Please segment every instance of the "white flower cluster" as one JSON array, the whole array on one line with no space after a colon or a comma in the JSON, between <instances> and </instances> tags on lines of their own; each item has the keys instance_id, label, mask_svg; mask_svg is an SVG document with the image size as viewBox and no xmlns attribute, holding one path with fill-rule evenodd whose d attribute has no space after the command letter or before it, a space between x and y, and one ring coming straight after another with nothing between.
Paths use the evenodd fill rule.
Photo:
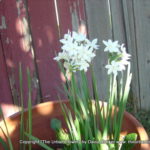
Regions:
<instances>
[{"instance_id":1,"label":"white flower cluster","mask_svg":"<svg viewBox=\"0 0 150 150\"><path fill-rule=\"evenodd\" d=\"M63 44L61 48L62 50L62 52L59 52L57 57L54 58L54 60L58 61L63 60L64 62L64 67L65 67L67 71L71 71L75 72L78 70L82 70L86 72L88 68L90 63L95 56L95 49L96 51L99 47L97 44L97 39L92 40L94 41L90 41L85 37L87 36L80 33L72 32L72 33L68 31L68 33L64 35L64 38L59 41Z\"/></svg>"},{"instance_id":2,"label":"white flower cluster","mask_svg":"<svg viewBox=\"0 0 150 150\"><path fill-rule=\"evenodd\" d=\"M125 49L124 44L120 45L119 46L118 41L114 41L114 42L111 40L107 40L109 41L103 41L104 45L105 43L106 49L105 47L104 51L108 51L110 53L109 58L110 61L108 65L107 64L105 68L109 69L108 70L108 74L114 74L115 76L117 75L119 71L121 71L125 70L125 66L129 64L130 63L129 60L131 56L131 55L126 52L126 47Z\"/></svg>"}]
</instances>

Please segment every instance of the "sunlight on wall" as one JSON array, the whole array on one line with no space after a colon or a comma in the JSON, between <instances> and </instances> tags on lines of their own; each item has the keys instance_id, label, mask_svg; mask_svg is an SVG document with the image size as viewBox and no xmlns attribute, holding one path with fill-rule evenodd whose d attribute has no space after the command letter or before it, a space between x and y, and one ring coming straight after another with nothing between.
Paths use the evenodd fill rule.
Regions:
<instances>
[{"instance_id":1,"label":"sunlight on wall","mask_svg":"<svg viewBox=\"0 0 150 150\"><path fill-rule=\"evenodd\" d=\"M11 60L7 58L6 61L7 66L11 67L9 68L14 68L15 66L12 60Z\"/></svg>"},{"instance_id":2,"label":"sunlight on wall","mask_svg":"<svg viewBox=\"0 0 150 150\"><path fill-rule=\"evenodd\" d=\"M31 42L32 44L32 39L30 34L28 22L26 18L24 17L22 18L18 18L16 21L16 30L20 36L20 40L19 43L20 41L20 46L22 50L23 51L27 53L27 52L31 51L32 56L30 57L34 58L34 54L32 45Z\"/></svg>"},{"instance_id":3,"label":"sunlight on wall","mask_svg":"<svg viewBox=\"0 0 150 150\"><path fill-rule=\"evenodd\" d=\"M81 23L78 28L78 32L83 34L87 35L87 31L86 26L84 23Z\"/></svg>"},{"instance_id":4,"label":"sunlight on wall","mask_svg":"<svg viewBox=\"0 0 150 150\"><path fill-rule=\"evenodd\" d=\"M38 47L42 47L43 45L42 39L40 38L38 38L37 41L37 45Z\"/></svg>"},{"instance_id":5,"label":"sunlight on wall","mask_svg":"<svg viewBox=\"0 0 150 150\"><path fill-rule=\"evenodd\" d=\"M53 31L52 33L53 29L49 26L45 26L44 28L45 34L48 36L46 36L48 40L49 43L52 44L53 44L54 40Z\"/></svg>"}]
</instances>

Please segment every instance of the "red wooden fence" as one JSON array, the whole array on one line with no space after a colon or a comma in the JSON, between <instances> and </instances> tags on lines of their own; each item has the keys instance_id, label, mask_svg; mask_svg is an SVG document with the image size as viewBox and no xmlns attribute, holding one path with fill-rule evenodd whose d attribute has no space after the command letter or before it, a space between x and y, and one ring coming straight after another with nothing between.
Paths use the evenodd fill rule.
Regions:
<instances>
[{"instance_id":1,"label":"red wooden fence","mask_svg":"<svg viewBox=\"0 0 150 150\"><path fill-rule=\"evenodd\" d=\"M91 39L95 38L99 39L100 48L94 61L95 67L94 69L96 74L100 99L107 99L107 80L106 71L104 67L107 62L107 55L103 51L104 47L101 41L109 39L119 40L121 43L125 43L128 50L132 57L132 68L133 76L132 89L134 105L134 109L142 107L149 110L150 105L149 96L150 86L149 70L150 66L149 64L150 56L148 55L150 44L149 24L150 8L149 10L150 1L143 1L126 0L122 1L118 0L110 1L112 0L53 0L0 0L0 102L3 107L7 109L4 105L14 103L19 104L20 95L19 94L19 62L22 62L23 75L24 103L27 104L28 91L27 84L26 68L29 67L32 78L32 96L33 104L44 101L57 100L57 96L58 90L61 86L61 74L56 63L53 58L58 51L60 51L60 45L59 40L68 30L72 30L85 32L88 28L88 34ZM62 94L61 98L65 98Z\"/></svg>"},{"instance_id":2,"label":"red wooden fence","mask_svg":"<svg viewBox=\"0 0 150 150\"><path fill-rule=\"evenodd\" d=\"M61 75L56 62L52 59L59 50L60 52L60 46L59 39L69 30L75 29L78 30L82 22L86 23L85 22L85 13L84 0L1 0L0 3L0 90L0 104L19 104L20 97L19 92L19 63L22 63L23 77L24 103L27 104L28 90L27 85L27 81L26 68L29 67L31 73L32 79L32 94L33 104L44 101L53 100L57 100L58 87L61 88ZM63 94L61 98L64 98Z\"/></svg>"}]
</instances>

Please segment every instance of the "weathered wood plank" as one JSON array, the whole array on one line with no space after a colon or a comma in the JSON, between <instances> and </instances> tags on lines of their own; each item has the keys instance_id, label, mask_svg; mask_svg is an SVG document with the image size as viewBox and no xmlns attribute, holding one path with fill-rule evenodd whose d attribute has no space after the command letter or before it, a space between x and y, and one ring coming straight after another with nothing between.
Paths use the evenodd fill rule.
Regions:
<instances>
[{"instance_id":1,"label":"weathered wood plank","mask_svg":"<svg viewBox=\"0 0 150 150\"><path fill-rule=\"evenodd\" d=\"M85 9L84 0L62 0L64 1L58 0L57 3L58 12L59 20L60 37L61 39L63 35L69 31L67 30L73 31L80 32L84 34L87 34L86 17L85 13ZM81 80L78 74L76 76L79 82ZM89 78L89 73L87 73L87 74Z\"/></svg>"},{"instance_id":2,"label":"weathered wood plank","mask_svg":"<svg viewBox=\"0 0 150 150\"><path fill-rule=\"evenodd\" d=\"M59 40L59 34L57 25L57 21L56 17L54 0L38 0L34 1L28 1L28 7L30 18L31 28L33 35L33 40L35 44L35 56L38 69L41 89L42 93L42 97L43 101L51 100L55 100L58 99L58 94L57 96L58 90L58 86L60 89L61 83L61 77L59 69L57 63L52 59L54 58L56 53L60 50Z\"/></svg>"},{"instance_id":3,"label":"weathered wood plank","mask_svg":"<svg viewBox=\"0 0 150 150\"><path fill-rule=\"evenodd\" d=\"M85 9L84 0L63 0L65 1L58 0L57 3L58 12L59 20L60 26L59 24L60 30L60 37L61 39L63 35L68 32L68 30L72 31L81 32L84 34L87 34L86 20ZM78 75L76 76L79 81L81 80ZM88 75L89 77L89 74Z\"/></svg>"},{"instance_id":4,"label":"weathered wood plank","mask_svg":"<svg viewBox=\"0 0 150 150\"><path fill-rule=\"evenodd\" d=\"M57 3L58 9L59 21L60 25L61 37L65 32L66 34L68 30L73 30L77 32L78 31L85 33L86 31L86 18L85 11L84 0L63 0L65 1L58 0Z\"/></svg>"},{"instance_id":5,"label":"weathered wood plank","mask_svg":"<svg viewBox=\"0 0 150 150\"><path fill-rule=\"evenodd\" d=\"M136 39L137 53L138 65L139 77L140 91L141 107L145 109L149 110L150 106L150 98L149 94L150 88L150 29L149 31L150 27L150 1L148 0L142 0L144 1L138 0L133 0L134 15L135 23Z\"/></svg>"},{"instance_id":6,"label":"weathered wood plank","mask_svg":"<svg viewBox=\"0 0 150 150\"><path fill-rule=\"evenodd\" d=\"M68 30L72 31L71 16L70 12L69 1L67 0L62 1L60 0L56 0L56 5L57 9L56 7L58 14L58 27L60 31L60 37L58 38L62 38L64 34L68 32Z\"/></svg>"},{"instance_id":7,"label":"weathered wood plank","mask_svg":"<svg viewBox=\"0 0 150 150\"><path fill-rule=\"evenodd\" d=\"M131 67L133 75L132 80L131 88L132 94L132 98L134 105L134 109L136 113L137 109L137 108L141 108L140 95L140 89L139 78L138 61L137 48L136 33L134 13L133 1L129 0L123 0L123 8L124 16L125 28L126 34L127 46L128 52L132 55L131 64L132 67Z\"/></svg>"},{"instance_id":8,"label":"weathered wood plank","mask_svg":"<svg viewBox=\"0 0 150 150\"><path fill-rule=\"evenodd\" d=\"M4 51L2 43L2 38L1 40L2 33L1 31L5 29L6 29L6 23L5 19L6 19L2 12L3 12L3 5L4 4L0 3L0 80L1 78L0 83L0 104L5 103L12 103L12 98L11 91L9 83L9 80L7 72L6 65L4 57Z\"/></svg>"},{"instance_id":9,"label":"weathered wood plank","mask_svg":"<svg viewBox=\"0 0 150 150\"><path fill-rule=\"evenodd\" d=\"M5 61L4 58L4 54L2 48L2 43L0 38L0 71L1 69L0 74L0 90L1 88L0 93L0 104L5 103L5 104L9 104L12 103L12 98L10 86L7 72L6 67Z\"/></svg>"},{"instance_id":10,"label":"weathered wood plank","mask_svg":"<svg viewBox=\"0 0 150 150\"><path fill-rule=\"evenodd\" d=\"M114 1L110 1L110 5L111 21L112 26L113 38L114 40L118 40L120 44L121 43L125 43L126 44L125 28L124 27L124 19L123 10L122 1L118 0L112 0Z\"/></svg>"},{"instance_id":11,"label":"weathered wood plank","mask_svg":"<svg viewBox=\"0 0 150 150\"><path fill-rule=\"evenodd\" d=\"M87 29L86 24L86 20L85 9L84 0L70 0L70 5L69 9L70 7L70 12L71 16L72 26L73 30L81 32L85 34L87 34L86 31L87 30L86 27Z\"/></svg>"},{"instance_id":12,"label":"weathered wood plank","mask_svg":"<svg viewBox=\"0 0 150 150\"><path fill-rule=\"evenodd\" d=\"M124 17L123 10L122 1L118 0L112 0L114 1L109 1L110 3L110 7L111 19L112 29L113 39L114 41L118 41L120 43L118 44L122 44L124 43L127 48L126 38L124 21ZM117 87L119 92L120 86L120 80L121 76L120 73L117 79L118 85Z\"/></svg>"},{"instance_id":13,"label":"weathered wood plank","mask_svg":"<svg viewBox=\"0 0 150 150\"><path fill-rule=\"evenodd\" d=\"M108 1L104 0L97 0L93 1L89 0L85 0L86 11L88 30L89 36L91 39L96 38L98 38L100 46L100 50L97 51L97 55L94 61L95 68L94 69L96 74L98 85L99 94L101 99L105 99L106 100L108 95L107 90L108 89L107 82L108 82L107 77L107 73L105 67L105 66L107 63L107 54L103 52L104 47L102 43L102 40L106 40L110 38L112 38L112 30L110 19L109 9Z\"/></svg>"},{"instance_id":14,"label":"weathered wood plank","mask_svg":"<svg viewBox=\"0 0 150 150\"><path fill-rule=\"evenodd\" d=\"M19 99L20 95L19 94L19 62L21 62L23 67L23 83L24 101L26 106L27 104L28 92L27 83L26 68L29 67L31 72L31 74L35 82L35 78L34 72L35 74L35 69L31 44L30 34L28 28L28 26L24 4L22 0L17 1L13 0L4 0L6 1L1 1L0 4L1 5L3 9L1 15L5 17L5 26L6 27L1 30L2 43L3 42L4 53L6 60L7 69L13 97L13 102L18 105L20 104ZM36 102L37 94L37 87L32 84L33 86L33 104L37 103Z\"/></svg>"}]
</instances>

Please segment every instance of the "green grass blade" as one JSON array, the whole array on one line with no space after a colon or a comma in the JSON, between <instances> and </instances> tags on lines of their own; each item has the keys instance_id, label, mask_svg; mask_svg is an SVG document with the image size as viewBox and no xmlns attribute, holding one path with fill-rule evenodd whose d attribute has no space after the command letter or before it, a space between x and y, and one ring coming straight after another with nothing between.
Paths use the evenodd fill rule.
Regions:
<instances>
[{"instance_id":1,"label":"green grass blade","mask_svg":"<svg viewBox=\"0 0 150 150\"><path fill-rule=\"evenodd\" d=\"M2 145L4 149L5 150L9 150L7 143L1 138L0 137L0 142Z\"/></svg>"},{"instance_id":2,"label":"green grass blade","mask_svg":"<svg viewBox=\"0 0 150 150\"><path fill-rule=\"evenodd\" d=\"M27 71L28 83L28 122L29 130L28 130L30 135L32 135L32 106L31 93L32 93L31 88L31 77L29 69L27 67ZM33 149L32 148L32 146L30 143L29 145L29 150ZM31 140L30 137L29 140Z\"/></svg>"},{"instance_id":3,"label":"green grass blade","mask_svg":"<svg viewBox=\"0 0 150 150\"><path fill-rule=\"evenodd\" d=\"M94 98L96 101L96 114L98 117L98 126L101 125L102 131L104 129L104 125L105 119L103 118L104 114L104 108L103 111L103 116L102 114L102 110L101 112L99 100L101 100L99 98L97 85L96 78L94 72L93 66L91 66L92 80L92 85Z\"/></svg>"},{"instance_id":4,"label":"green grass blade","mask_svg":"<svg viewBox=\"0 0 150 150\"><path fill-rule=\"evenodd\" d=\"M54 150L51 148L47 145L41 142L40 141L39 139L27 133L24 134L30 139L34 141L38 141L37 144L42 147L46 150Z\"/></svg>"},{"instance_id":5,"label":"green grass blade","mask_svg":"<svg viewBox=\"0 0 150 150\"><path fill-rule=\"evenodd\" d=\"M20 93L20 105L23 109L24 106L23 101L23 81L22 68L21 63L19 63L19 79Z\"/></svg>"},{"instance_id":6,"label":"green grass blade","mask_svg":"<svg viewBox=\"0 0 150 150\"><path fill-rule=\"evenodd\" d=\"M7 138L9 146L9 149L12 150L13 150L13 147L11 139L9 134L7 125L3 114L1 106L0 107L0 115L1 115L4 122L4 123L6 130Z\"/></svg>"},{"instance_id":7,"label":"green grass blade","mask_svg":"<svg viewBox=\"0 0 150 150\"><path fill-rule=\"evenodd\" d=\"M21 114L20 129L20 139L23 140L24 140L24 109L23 94L23 82L22 67L20 62L19 65L19 78L20 92L20 99L21 105L20 103L21 107ZM22 150L26 149L24 147L24 145L20 144L20 149Z\"/></svg>"},{"instance_id":8,"label":"green grass blade","mask_svg":"<svg viewBox=\"0 0 150 150\"><path fill-rule=\"evenodd\" d=\"M115 136L114 137L116 141L118 141L120 136L121 126L122 126L123 116L125 109L129 93L130 89L130 85L132 77L132 74L130 72L130 65L129 63L128 67L126 79L126 81L124 89L122 98L120 104L119 102L119 106L118 119L115 132Z\"/></svg>"}]
</instances>

